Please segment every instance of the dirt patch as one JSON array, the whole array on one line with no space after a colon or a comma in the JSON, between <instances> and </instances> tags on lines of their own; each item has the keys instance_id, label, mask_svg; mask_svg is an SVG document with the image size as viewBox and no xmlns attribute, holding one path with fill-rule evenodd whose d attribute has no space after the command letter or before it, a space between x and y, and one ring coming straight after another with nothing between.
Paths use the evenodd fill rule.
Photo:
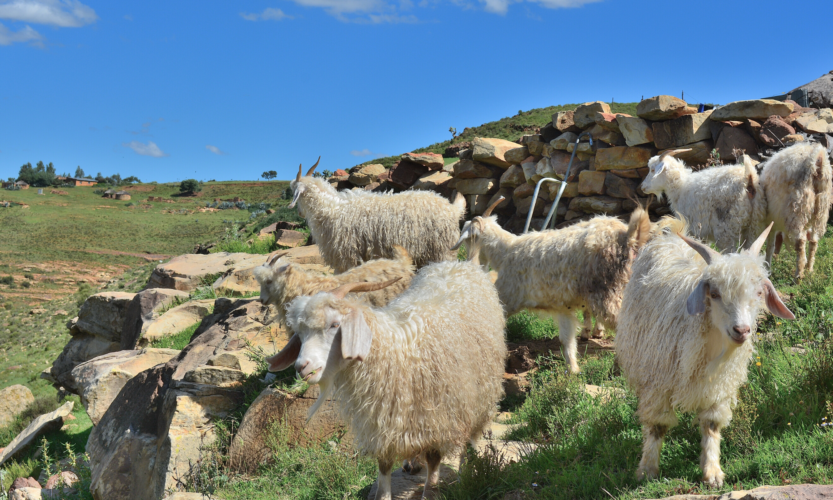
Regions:
<instances>
[{"instance_id":1,"label":"dirt patch","mask_svg":"<svg viewBox=\"0 0 833 500\"><path fill-rule=\"evenodd\" d=\"M153 186L128 186L123 189L136 192L151 192L156 188Z\"/></svg>"},{"instance_id":2,"label":"dirt patch","mask_svg":"<svg viewBox=\"0 0 833 500\"><path fill-rule=\"evenodd\" d=\"M516 373L525 372L537 367L536 359L542 355L554 355L562 358L561 342L556 338L547 340L531 340L514 343L507 343L508 353L506 364L507 373ZM610 338L583 340L578 338L578 356L597 356L605 352L614 352L614 342Z\"/></svg>"},{"instance_id":3,"label":"dirt patch","mask_svg":"<svg viewBox=\"0 0 833 500\"><path fill-rule=\"evenodd\" d=\"M84 250L84 252L89 253L104 255L116 255L131 256L145 259L149 261L160 260L164 260L172 257L168 255L156 254L152 254L134 253L117 251L107 250Z\"/></svg>"},{"instance_id":4,"label":"dirt patch","mask_svg":"<svg viewBox=\"0 0 833 500\"><path fill-rule=\"evenodd\" d=\"M65 191L61 190L50 190L51 194L58 195L68 195L69 193Z\"/></svg>"}]
</instances>

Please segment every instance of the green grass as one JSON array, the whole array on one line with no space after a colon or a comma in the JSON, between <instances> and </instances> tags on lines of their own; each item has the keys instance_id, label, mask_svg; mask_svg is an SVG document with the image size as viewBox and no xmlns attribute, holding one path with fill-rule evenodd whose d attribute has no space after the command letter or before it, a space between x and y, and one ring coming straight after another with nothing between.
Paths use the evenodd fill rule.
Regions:
<instances>
[{"instance_id":1,"label":"green grass","mask_svg":"<svg viewBox=\"0 0 833 500\"><path fill-rule=\"evenodd\" d=\"M201 323L195 323L195 324L179 332L174 335L162 338L155 341L150 344L150 347L155 348L163 348L181 350L185 348L190 342L191 338L196 331L200 324Z\"/></svg>"}]
</instances>

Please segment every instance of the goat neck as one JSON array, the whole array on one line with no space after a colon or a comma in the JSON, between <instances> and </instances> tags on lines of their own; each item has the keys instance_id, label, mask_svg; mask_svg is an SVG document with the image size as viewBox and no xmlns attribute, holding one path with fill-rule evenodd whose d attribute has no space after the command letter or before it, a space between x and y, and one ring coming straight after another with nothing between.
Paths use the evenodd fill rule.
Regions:
<instances>
[{"instance_id":1,"label":"goat neck","mask_svg":"<svg viewBox=\"0 0 833 500\"><path fill-rule=\"evenodd\" d=\"M484 218L481 217L477 218L481 230L477 236L481 254L485 260L494 268L498 270L501 266L504 259L517 236L505 230L498 224L496 215Z\"/></svg>"}]
</instances>

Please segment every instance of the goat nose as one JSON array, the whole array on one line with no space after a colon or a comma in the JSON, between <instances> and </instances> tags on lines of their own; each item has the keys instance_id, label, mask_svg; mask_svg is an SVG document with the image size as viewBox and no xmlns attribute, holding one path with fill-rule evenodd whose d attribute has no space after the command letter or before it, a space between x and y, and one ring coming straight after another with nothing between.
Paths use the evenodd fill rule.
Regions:
<instances>
[{"instance_id":1,"label":"goat nose","mask_svg":"<svg viewBox=\"0 0 833 500\"><path fill-rule=\"evenodd\" d=\"M748 334L751 330L749 326L735 326L734 325L733 330L740 335L744 335Z\"/></svg>"},{"instance_id":2,"label":"goat nose","mask_svg":"<svg viewBox=\"0 0 833 500\"><path fill-rule=\"evenodd\" d=\"M308 360L302 364L300 364L300 359L295 365L296 371L300 373L309 365L309 360Z\"/></svg>"}]
</instances>

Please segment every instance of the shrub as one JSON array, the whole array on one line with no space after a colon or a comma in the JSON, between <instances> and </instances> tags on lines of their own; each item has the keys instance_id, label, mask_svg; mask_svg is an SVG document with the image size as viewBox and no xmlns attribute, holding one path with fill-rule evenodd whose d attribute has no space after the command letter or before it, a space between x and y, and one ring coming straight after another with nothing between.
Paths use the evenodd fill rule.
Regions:
<instances>
[{"instance_id":1,"label":"shrub","mask_svg":"<svg viewBox=\"0 0 833 500\"><path fill-rule=\"evenodd\" d=\"M0 277L0 284L11 286L14 284L14 280L13 276L2 276L4 277Z\"/></svg>"},{"instance_id":2,"label":"shrub","mask_svg":"<svg viewBox=\"0 0 833 500\"><path fill-rule=\"evenodd\" d=\"M93 290L91 286L87 283L81 283L78 288L77 292L75 294L76 301L76 305L80 308L87 299L93 294Z\"/></svg>"},{"instance_id":3,"label":"shrub","mask_svg":"<svg viewBox=\"0 0 833 500\"><path fill-rule=\"evenodd\" d=\"M181 193L195 193L201 191L202 187L198 181L194 179L183 180L180 184L179 189Z\"/></svg>"}]
</instances>

